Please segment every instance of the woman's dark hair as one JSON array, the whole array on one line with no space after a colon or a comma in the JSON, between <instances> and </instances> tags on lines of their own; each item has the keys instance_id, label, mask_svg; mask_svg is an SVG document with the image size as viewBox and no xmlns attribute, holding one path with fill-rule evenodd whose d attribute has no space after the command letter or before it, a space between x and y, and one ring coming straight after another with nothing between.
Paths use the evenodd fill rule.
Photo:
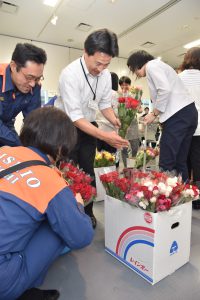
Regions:
<instances>
[{"instance_id":1,"label":"woman's dark hair","mask_svg":"<svg viewBox=\"0 0 200 300\"><path fill-rule=\"evenodd\" d=\"M190 49L189 49L185 55L184 58L183 62L180 68L181 70L182 71L186 69L195 69L200 70L200 47L194 47Z\"/></svg>"},{"instance_id":2,"label":"woman's dark hair","mask_svg":"<svg viewBox=\"0 0 200 300\"><path fill-rule=\"evenodd\" d=\"M43 49L39 48L32 44L27 43L21 44L23 43L18 43L16 46L12 55L12 60L15 62L19 70L21 67L25 67L27 61L31 61L36 63L39 64L45 64L47 60L47 56L45 51Z\"/></svg>"},{"instance_id":3,"label":"woman's dark hair","mask_svg":"<svg viewBox=\"0 0 200 300\"><path fill-rule=\"evenodd\" d=\"M67 159L69 154L74 147L76 143L77 137L77 133L76 128L73 124L69 117L64 112L57 108L52 106L48 106L40 108L33 111L25 118L23 127L22 127L20 135L20 139L23 145L27 147L31 146L37 148L46 154L50 155L54 160L61 159Z\"/></svg>"},{"instance_id":4,"label":"woman's dark hair","mask_svg":"<svg viewBox=\"0 0 200 300\"><path fill-rule=\"evenodd\" d=\"M109 72L111 73L112 88L112 90L117 91L118 91L118 85L119 79L117 74L113 72Z\"/></svg>"},{"instance_id":5,"label":"woman's dark hair","mask_svg":"<svg viewBox=\"0 0 200 300\"><path fill-rule=\"evenodd\" d=\"M123 76L119 79L119 83L120 87L123 83L130 85L131 85L131 79L127 76Z\"/></svg>"},{"instance_id":6,"label":"woman's dark hair","mask_svg":"<svg viewBox=\"0 0 200 300\"><path fill-rule=\"evenodd\" d=\"M101 29L96 31L95 31L88 36L85 41L84 46L86 52L90 57L90 55L94 55L97 52L102 52L113 57L118 56L119 52L119 50L117 36L116 34L112 32L107 29Z\"/></svg>"},{"instance_id":7,"label":"woman's dark hair","mask_svg":"<svg viewBox=\"0 0 200 300\"><path fill-rule=\"evenodd\" d=\"M132 53L128 59L127 64L127 65L134 74L137 69L141 69L147 62L152 60L155 59L152 55L147 52L143 50L142 50Z\"/></svg>"}]
</instances>

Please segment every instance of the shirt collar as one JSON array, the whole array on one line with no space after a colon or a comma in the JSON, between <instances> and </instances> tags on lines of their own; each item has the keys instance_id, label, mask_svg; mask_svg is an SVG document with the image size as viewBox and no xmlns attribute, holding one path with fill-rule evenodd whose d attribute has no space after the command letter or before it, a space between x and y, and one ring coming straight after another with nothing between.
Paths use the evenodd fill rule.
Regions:
<instances>
[{"instance_id":1,"label":"shirt collar","mask_svg":"<svg viewBox=\"0 0 200 300\"><path fill-rule=\"evenodd\" d=\"M11 72L10 65L8 65L6 69L6 77L5 92L6 92L10 90L14 90L15 89L15 85L14 87L11 76Z\"/></svg>"},{"instance_id":2,"label":"shirt collar","mask_svg":"<svg viewBox=\"0 0 200 300\"><path fill-rule=\"evenodd\" d=\"M47 155L42 152L42 151L37 148L30 146L31 147L27 147L29 148L35 152L43 158L47 163L47 164L51 164L51 163Z\"/></svg>"}]
</instances>

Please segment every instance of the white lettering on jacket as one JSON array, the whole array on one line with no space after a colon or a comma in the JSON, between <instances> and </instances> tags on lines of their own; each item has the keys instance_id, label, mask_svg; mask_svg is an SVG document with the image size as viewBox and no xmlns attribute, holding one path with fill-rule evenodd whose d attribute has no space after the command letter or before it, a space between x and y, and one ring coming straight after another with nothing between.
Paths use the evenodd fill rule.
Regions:
<instances>
[{"instance_id":1,"label":"white lettering on jacket","mask_svg":"<svg viewBox=\"0 0 200 300\"><path fill-rule=\"evenodd\" d=\"M38 178L34 177L34 174L32 170L25 171L23 170L18 170L20 171L15 171L17 172L13 174L9 174L3 178L5 179L12 184L16 183L17 182L22 178L25 178L26 182L26 185L31 188L36 188L40 186L41 184L40 180ZM8 165L11 164L13 162L15 162L16 158L11 156L9 156L5 153L4 153L0 155L0 171L2 171L5 169L2 165L2 163L8 166L9 167L14 166L20 163L19 161L18 161L10 166Z\"/></svg>"}]
</instances>

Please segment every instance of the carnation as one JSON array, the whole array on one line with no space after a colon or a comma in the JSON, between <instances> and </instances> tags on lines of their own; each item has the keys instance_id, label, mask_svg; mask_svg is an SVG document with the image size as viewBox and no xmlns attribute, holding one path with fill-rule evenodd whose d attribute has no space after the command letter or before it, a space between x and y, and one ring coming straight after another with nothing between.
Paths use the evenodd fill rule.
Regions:
<instances>
[{"instance_id":1,"label":"carnation","mask_svg":"<svg viewBox=\"0 0 200 300\"><path fill-rule=\"evenodd\" d=\"M199 198L199 191L196 186L183 183L180 178L176 177L169 173L152 171L144 172L133 169L129 169L129 172L125 172L126 177L124 177L116 171L106 174L100 176L100 180L102 181L104 186L106 190L107 195L111 196L119 200L124 201L141 209L150 211L154 213L169 210L174 206L182 204Z\"/></svg>"}]
</instances>

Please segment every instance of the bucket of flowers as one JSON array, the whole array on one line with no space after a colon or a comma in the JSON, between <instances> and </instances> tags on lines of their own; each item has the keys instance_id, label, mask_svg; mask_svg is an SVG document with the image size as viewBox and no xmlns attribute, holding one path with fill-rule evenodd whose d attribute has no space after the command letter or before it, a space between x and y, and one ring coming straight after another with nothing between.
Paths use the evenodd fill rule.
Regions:
<instances>
[{"instance_id":1,"label":"bucket of flowers","mask_svg":"<svg viewBox=\"0 0 200 300\"><path fill-rule=\"evenodd\" d=\"M173 272L189 261L190 251L190 244L192 208L191 201L199 198L199 191L197 187L189 184L183 183L181 176L176 176L171 173L165 173L154 171L145 172L133 169L128 171L126 178L117 172L113 172L101 175L100 178L106 190L107 196L105 200L105 250L152 284L154 284Z\"/></svg>"},{"instance_id":2,"label":"bucket of flowers","mask_svg":"<svg viewBox=\"0 0 200 300\"><path fill-rule=\"evenodd\" d=\"M101 151L96 153L94 163L94 168L96 184L96 188L97 192L96 201L100 201L104 200L106 193L105 195L105 190L100 180L99 176L103 174L106 174L117 169L116 168L115 164L116 162L115 154L105 151Z\"/></svg>"},{"instance_id":3,"label":"bucket of flowers","mask_svg":"<svg viewBox=\"0 0 200 300\"><path fill-rule=\"evenodd\" d=\"M62 162L60 165L60 170L62 174L62 175L70 189L71 189L75 196L81 195L82 198L84 203L84 206L86 206L90 203L95 200L96 196L96 189L90 184L93 180L90 176L76 166L74 165L72 161L68 162Z\"/></svg>"}]
</instances>

